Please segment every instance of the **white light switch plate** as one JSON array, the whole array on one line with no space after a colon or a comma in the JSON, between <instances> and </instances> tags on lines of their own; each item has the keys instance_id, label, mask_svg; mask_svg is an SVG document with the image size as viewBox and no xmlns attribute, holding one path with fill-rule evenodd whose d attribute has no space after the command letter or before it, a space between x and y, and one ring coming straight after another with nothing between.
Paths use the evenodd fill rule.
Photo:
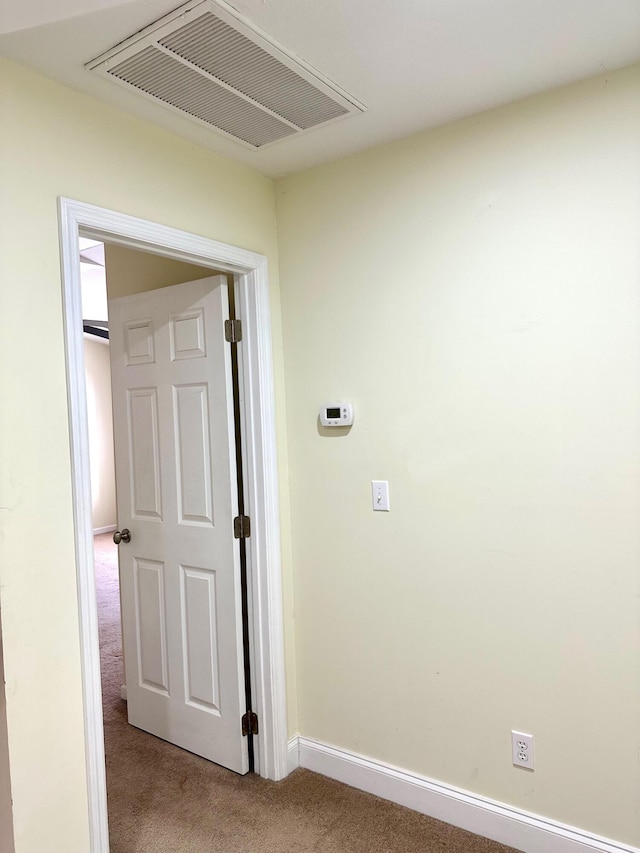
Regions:
<instances>
[{"instance_id":1,"label":"white light switch plate","mask_svg":"<svg viewBox=\"0 0 640 853\"><path fill-rule=\"evenodd\" d=\"M388 481L381 481L375 480L371 482L372 488L372 506L374 511L390 511L389 494Z\"/></svg>"}]
</instances>

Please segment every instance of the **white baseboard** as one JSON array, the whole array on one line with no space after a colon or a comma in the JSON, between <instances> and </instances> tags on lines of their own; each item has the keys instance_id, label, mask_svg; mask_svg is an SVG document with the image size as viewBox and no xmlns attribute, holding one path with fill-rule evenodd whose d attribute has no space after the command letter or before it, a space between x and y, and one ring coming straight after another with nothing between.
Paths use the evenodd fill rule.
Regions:
<instances>
[{"instance_id":1,"label":"white baseboard","mask_svg":"<svg viewBox=\"0 0 640 853\"><path fill-rule=\"evenodd\" d=\"M288 774L300 766L299 755L299 736L291 737L288 742L287 765Z\"/></svg>"},{"instance_id":2,"label":"white baseboard","mask_svg":"<svg viewBox=\"0 0 640 853\"><path fill-rule=\"evenodd\" d=\"M122 700L127 701L127 688L126 684L122 684L120 690L120 695Z\"/></svg>"},{"instance_id":3,"label":"white baseboard","mask_svg":"<svg viewBox=\"0 0 640 853\"><path fill-rule=\"evenodd\" d=\"M587 853L592 850L601 853L640 853L640 849L590 834L585 831L556 822L418 775L302 736L289 740L289 769L300 766L456 826L528 853Z\"/></svg>"},{"instance_id":4,"label":"white baseboard","mask_svg":"<svg viewBox=\"0 0 640 853\"><path fill-rule=\"evenodd\" d=\"M103 527L93 529L93 536L97 535L115 531L117 529L117 525L113 524L115 525L110 525Z\"/></svg>"}]
</instances>

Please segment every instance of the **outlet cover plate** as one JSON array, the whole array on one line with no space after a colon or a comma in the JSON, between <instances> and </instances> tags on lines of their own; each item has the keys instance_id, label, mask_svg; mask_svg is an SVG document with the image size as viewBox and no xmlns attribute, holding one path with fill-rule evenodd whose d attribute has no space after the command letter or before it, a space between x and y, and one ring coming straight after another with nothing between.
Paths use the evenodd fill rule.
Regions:
<instances>
[{"instance_id":1,"label":"outlet cover plate","mask_svg":"<svg viewBox=\"0 0 640 853\"><path fill-rule=\"evenodd\" d=\"M512 731L512 761L514 766L522 768L530 771L534 771L534 735L516 731Z\"/></svg>"}]
</instances>

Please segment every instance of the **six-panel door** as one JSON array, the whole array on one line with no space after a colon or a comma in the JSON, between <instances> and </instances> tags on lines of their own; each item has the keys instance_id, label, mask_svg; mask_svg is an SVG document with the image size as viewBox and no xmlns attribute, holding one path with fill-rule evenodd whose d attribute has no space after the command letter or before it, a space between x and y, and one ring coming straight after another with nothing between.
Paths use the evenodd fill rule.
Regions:
<instances>
[{"instance_id":1,"label":"six-panel door","mask_svg":"<svg viewBox=\"0 0 640 853\"><path fill-rule=\"evenodd\" d=\"M119 545L120 578L129 723L242 774L247 772L248 761L240 726L244 704L239 555L232 528L237 505L233 410L229 345L224 341L224 321L228 315L228 297L223 275L109 301L109 311L118 512L118 525L131 531L131 543Z\"/></svg>"}]
</instances>

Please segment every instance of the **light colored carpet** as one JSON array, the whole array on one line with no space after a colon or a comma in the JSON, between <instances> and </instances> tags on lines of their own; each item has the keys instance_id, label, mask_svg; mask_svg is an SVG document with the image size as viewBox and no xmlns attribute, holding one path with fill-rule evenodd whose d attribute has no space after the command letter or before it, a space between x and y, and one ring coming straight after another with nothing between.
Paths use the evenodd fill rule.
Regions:
<instances>
[{"instance_id":1,"label":"light colored carpet","mask_svg":"<svg viewBox=\"0 0 640 853\"><path fill-rule=\"evenodd\" d=\"M127 725L126 704L120 698L120 687L123 681L116 552L109 533L96 537L96 570L100 632L111 853L516 853L508 848L302 769L278 784L250 775L242 777Z\"/></svg>"}]
</instances>

